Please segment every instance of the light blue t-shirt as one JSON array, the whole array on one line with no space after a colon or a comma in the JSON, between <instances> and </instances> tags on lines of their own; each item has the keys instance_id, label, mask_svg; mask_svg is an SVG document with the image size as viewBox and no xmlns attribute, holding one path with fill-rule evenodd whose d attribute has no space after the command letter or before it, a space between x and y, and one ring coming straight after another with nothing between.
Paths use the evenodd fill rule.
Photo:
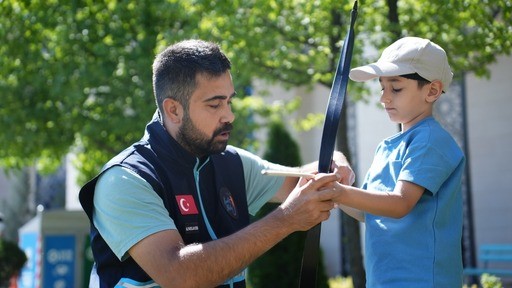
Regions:
<instances>
[{"instance_id":1,"label":"light blue t-shirt","mask_svg":"<svg viewBox=\"0 0 512 288\"><path fill-rule=\"evenodd\" d=\"M170 229L177 229L161 199L148 182L129 169L118 166L114 166L103 173L98 180L95 190L94 201L93 221L99 232L109 246L119 259L123 260L128 257L127 251L135 244L144 238L157 232ZM243 165L249 213L253 215L267 202L271 199L282 185L284 181L283 177L268 176L260 174L263 169L282 170L289 170L289 168L269 162L247 151L234 147L241 158Z\"/></svg>"},{"instance_id":2,"label":"light blue t-shirt","mask_svg":"<svg viewBox=\"0 0 512 288\"><path fill-rule=\"evenodd\" d=\"M402 180L414 183L425 188L425 191L415 206L409 214L400 219L389 218L365 213L366 232L365 237L365 259L367 278L367 287L377 288L384 287L462 287L462 260L461 243L463 216L461 182L465 162L463 153L455 141L439 124L433 117L427 117L407 131L390 137L379 144L372 164L366 176L362 188L366 190L388 192L394 190L397 181Z\"/></svg>"}]
</instances>

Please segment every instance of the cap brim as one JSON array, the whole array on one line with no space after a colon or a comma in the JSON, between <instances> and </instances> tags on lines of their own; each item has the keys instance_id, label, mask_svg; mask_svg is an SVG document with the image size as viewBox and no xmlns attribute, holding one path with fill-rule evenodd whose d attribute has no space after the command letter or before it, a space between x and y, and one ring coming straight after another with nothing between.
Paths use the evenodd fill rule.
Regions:
<instances>
[{"instance_id":1,"label":"cap brim","mask_svg":"<svg viewBox=\"0 0 512 288\"><path fill-rule=\"evenodd\" d=\"M349 78L357 82L361 82L369 80L377 77L386 76L396 76L408 74L415 73L414 69L412 67L403 64L399 65L393 63L387 62L377 62L370 64L351 69L349 74Z\"/></svg>"}]
</instances>

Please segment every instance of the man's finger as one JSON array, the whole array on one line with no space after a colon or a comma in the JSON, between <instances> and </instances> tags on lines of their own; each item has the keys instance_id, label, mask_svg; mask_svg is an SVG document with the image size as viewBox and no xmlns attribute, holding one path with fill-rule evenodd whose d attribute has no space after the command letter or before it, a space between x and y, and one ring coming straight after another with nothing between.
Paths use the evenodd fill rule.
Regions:
<instances>
[{"instance_id":1,"label":"man's finger","mask_svg":"<svg viewBox=\"0 0 512 288\"><path fill-rule=\"evenodd\" d=\"M308 188L310 188L316 190L320 189L322 186L326 186L329 182L336 182L340 180L340 176L338 174L332 173L328 173L330 174L317 174L315 178L310 180L308 184L307 182Z\"/></svg>"}]
</instances>

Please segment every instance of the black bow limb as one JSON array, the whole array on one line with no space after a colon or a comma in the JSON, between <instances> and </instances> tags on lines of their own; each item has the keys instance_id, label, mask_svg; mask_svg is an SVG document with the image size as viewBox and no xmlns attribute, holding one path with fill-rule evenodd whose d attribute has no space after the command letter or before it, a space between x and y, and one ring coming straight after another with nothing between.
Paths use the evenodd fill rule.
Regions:
<instances>
[{"instance_id":1,"label":"black bow limb","mask_svg":"<svg viewBox=\"0 0 512 288\"><path fill-rule=\"evenodd\" d=\"M347 89L354 42L354 26L357 15L357 0L355 2L351 12L351 18L349 30L345 38L330 94L328 106L326 111L319 158L318 169L319 173L329 173L334 151L335 141L343 104ZM319 244L320 240L321 224L318 224L307 232L304 248L299 288L309 288L316 287L317 270L319 258Z\"/></svg>"}]
</instances>

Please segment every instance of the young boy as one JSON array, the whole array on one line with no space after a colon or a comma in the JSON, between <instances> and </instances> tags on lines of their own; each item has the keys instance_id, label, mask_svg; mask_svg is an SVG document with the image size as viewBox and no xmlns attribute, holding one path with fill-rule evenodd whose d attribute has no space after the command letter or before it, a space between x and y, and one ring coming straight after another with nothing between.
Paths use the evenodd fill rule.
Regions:
<instances>
[{"instance_id":1,"label":"young boy","mask_svg":"<svg viewBox=\"0 0 512 288\"><path fill-rule=\"evenodd\" d=\"M462 267L461 244L463 213L462 206L461 183L465 162L463 153L455 141L432 116L433 104L449 86L453 76L444 49L429 40L415 37L404 37L386 48L377 62L350 70L350 78L355 81L366 81L378 77L382 89L380 101L393 122L400 123L402 131L382 141L377 147L373 162L365 178L361 189L340 184L335 187L341 193L337 200L344 212L365 223L365 261L367 276L367 287L462 287Z\"/></svg>"}]
</instances>

